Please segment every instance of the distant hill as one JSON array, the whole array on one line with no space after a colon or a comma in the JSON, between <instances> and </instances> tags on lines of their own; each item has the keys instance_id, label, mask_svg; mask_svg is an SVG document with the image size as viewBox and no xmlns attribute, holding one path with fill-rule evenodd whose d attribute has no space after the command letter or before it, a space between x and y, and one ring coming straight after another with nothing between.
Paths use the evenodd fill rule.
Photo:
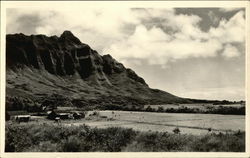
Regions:
<instances>
[{"instance_id":1,"label":"distant hill","mask_svg":"<svg viewBox=\"0 0 250 158\"><path fill-rule=\"evenodd\" d=\"M197 100L181 98L164 91L156 89L151 89L147 84L144 79L139 76L132 70L117 61L110 55L100 55L88 45L83 43L69 31L64 31L60 37L54 36L48 37L44 35L35 35L27 36L23 34L11 34L6 36L6 94L7 98L20 97L33 102L41 103L45 100L52 99L65 100L69 105L76 106L106 105L113 104L122 106L129 105L159 104L174 103L190 103ZM66 106L64 102L58 106Z\"/></svg>"}]
</instances>

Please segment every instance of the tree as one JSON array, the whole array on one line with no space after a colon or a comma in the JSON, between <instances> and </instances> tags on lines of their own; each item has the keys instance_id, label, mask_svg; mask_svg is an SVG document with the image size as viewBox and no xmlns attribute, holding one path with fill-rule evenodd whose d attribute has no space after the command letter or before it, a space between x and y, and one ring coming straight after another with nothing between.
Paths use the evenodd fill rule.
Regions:
<instances>
[{"instance_id":1,"label":"tree","mask_svg":"<svg viewBox=\"0 0 250 158\"><path fill-rule=\"evenodd\" d=\"M180 129L177 127L172 131L176 134L179 134L180 133Z\"/></svg>"},{"instance_id":2,"label":"tree","mask_svg":"<svg viewBox=\"0 0 250 158\"><path fill-rule=\"evenodd\" d=\"M136 111L137 109L135 105L134 104L131 108L131 111Z\"/></svg>"},{"instance_id":3,"label":"tree","mask_svg":"<svg viewBox=\"0 0 250 158\"><path fill-rule=\"evenodd\" d=\"M164 110L162 106L159 106L157 112L163 112Z\"/></svg>"},{"instance_id":4,"label":"tree","mask_svg":"<svg viewBox=\"0 0 250 158\"><path fill-rule=\"evenodd\" d=\"M150 107L152 106L148 106L145 110L148 112L152 112L154 110Z\"/></svg>"}]
</instances>

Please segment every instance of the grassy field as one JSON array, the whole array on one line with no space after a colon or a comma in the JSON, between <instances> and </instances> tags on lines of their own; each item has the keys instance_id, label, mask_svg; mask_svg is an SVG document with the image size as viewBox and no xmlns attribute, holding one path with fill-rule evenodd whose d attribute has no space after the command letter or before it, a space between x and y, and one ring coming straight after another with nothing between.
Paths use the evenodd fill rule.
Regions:
<instances>
[{"instance_id":1,"label":"grassy field","mask_svg":"<svg viewBox=\"0 0 250 158\"><path fill-rule=\"evenodd\" d=\"M172 132L174 128L179 127L182 133L194 134L197 135L202 134L206 134L209 129L214 132L229 132L241 130L241 131L245 131L245 116L233 115L228 115L206 114L191 114L169 113L143 112L114 111L113 111L100 111L99 114L100 116L104 116L108 118L112 118L112 121L106 119L100 120L94 121L96 120L84 121L82 122L80 121L72 124L79 125L84 124L88 125L92 127L104 128L111 127L121 127L132 128L139 131L150 131L148 130L162 132L168 131L166 132Z\"/></svg>"},{"instance_id":2,"label":"grassy field","mask_svg":"<svg viewBox=\"0 0 250 158\"><path fill-rule=\"evenodd\" d=\"M49 123L37 124L36 122L24 123L19 124L11 122L6 122L6 128L5 151L8 152L94 152L92 151L115 152L125 151L127 152L150 151L159 152L178 151L217 152L245 152L245 132L223 133L209 133L197 136L189 134L185 134L164 132L141 132L131 129L115 127L103 128L91 128L85 125L75 126L65 126Z\"/></svg>"}]
</instances>

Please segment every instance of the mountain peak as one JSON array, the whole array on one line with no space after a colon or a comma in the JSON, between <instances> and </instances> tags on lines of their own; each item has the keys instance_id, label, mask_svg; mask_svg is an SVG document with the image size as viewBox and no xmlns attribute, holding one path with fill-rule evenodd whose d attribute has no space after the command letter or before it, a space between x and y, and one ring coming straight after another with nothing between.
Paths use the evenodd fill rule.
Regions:
<instances>
[{"instance_id":1,"label":"mountain peak","mask_svg":"<svg viewBox=\"0 0 250 158\"><path fill-rule=\"evenodd\" d=\"M60 39L62 39L72 41L77 44L81 44L81 41L75 36L74 35L71 31L66 30L61 34Z\"/></svg>"},{"instance_id":2,"label":"mountain peak","mask_svg":"<svg viewBox=\"0 0 250 158\"><path fill-rule=\"evenodd\" d=\"M61 35L61 37L73 37L71 36L75 37L71 31L67 30L65 30Z\"/></svg>"}]
</instances>

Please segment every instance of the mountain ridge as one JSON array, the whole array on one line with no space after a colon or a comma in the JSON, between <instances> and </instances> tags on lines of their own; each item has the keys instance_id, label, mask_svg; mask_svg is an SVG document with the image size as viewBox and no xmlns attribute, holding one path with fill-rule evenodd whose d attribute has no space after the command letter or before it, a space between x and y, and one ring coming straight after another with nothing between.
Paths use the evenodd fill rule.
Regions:
<instances>
[{"instance_id":1,"label":"mountain ridge","mask_svg":"<svg viewBox=\"0 0 250 158\"><path fill-rule=\"evenodd\" d=\"M69 31L64 31L60 37L54 36L36 35L12 34L6 35L6 92L6 96L10 97L25 97L21 95L27 94L26 98L31 98L32 101L41 103L44 99L49 98L54 95L61 95L62 98L68 98L72 103L72 100L79 100L89 105L95 102L99 105L113 104L126 105L160 104L169 103L187 103L191 100L178 97L167 92L155 89L151 89L142 77L138 76L132 69L126 68L123 64L118 62L109 54L101 56L97 51L92 49L89 45L83 43Z\"/></svg>"}]
</instances>

